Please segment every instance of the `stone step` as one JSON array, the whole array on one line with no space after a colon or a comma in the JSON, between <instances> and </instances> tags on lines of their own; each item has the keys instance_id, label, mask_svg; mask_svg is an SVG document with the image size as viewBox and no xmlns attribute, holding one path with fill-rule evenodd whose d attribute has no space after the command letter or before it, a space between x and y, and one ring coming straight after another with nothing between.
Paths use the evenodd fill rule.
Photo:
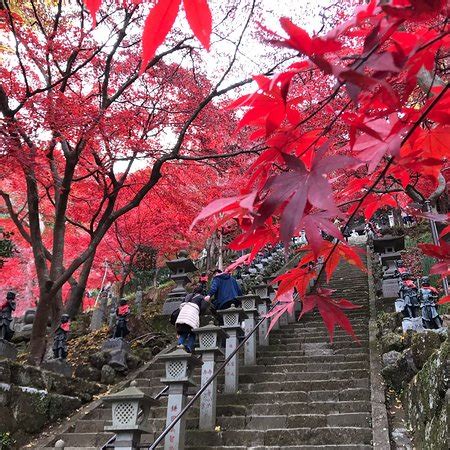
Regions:
<instances>
[{"instance_id":1,"label":"stone step","mask_svg":"<svg viewBox=\"0 0 450 450\"><path fill-rule=\"evenodd\" d=\"M298 373L302 372L307 373L315 371L330 371L335 370L368 369L369 365L368 357L365 361L350 361L332 362L334 361L320 363L320 361L310 362L312 361L297 363L283 363L285 364L267 362L263 364L252 366L244 366L239 368L240 373L251 373L255 372L260 374L266 371L271 372L277 372L280 370L287 372L293 372Z\"/></svg>"},{"instance_id":2,"label":"stone step","mask_svg":"<svg viewBox=\"0 0 450 450\"><path fill-rule=\"evenodd\" d=\"M284 381L281 383L278 381L261 381L256 383L246 384L240 384L240 390L243 392L247 391L256 392L274 392L297 391L307 391L330 390L339 390L347 388L369 388L369 378L363 378L361 379L348 379L338 380L334 379L328 380L309 380L309 379L290 381Z\"/></svg>"},{"instance_id":3,"label":"stone step","mask_svg":"<svg viewBox=\"0 0 450 450\"><path fill-rule=\"evenodd\" d=\"M317 427L313 428L295 428L287 430L282 428L265 430L236 430L232 432L224 432L189 430L186 435L187 438L186 443L187 446L209 445L208 446L236 445L257 446L271 446L298 445L299 442L310 445L319 444L319 445L330 444L334 445L339 444L362 444L367 445L371 443L372 437L372 430L367 427Z\"/></svg>"},{"instance_id":4,"label":"stone step","mask_svg":"<svg viewBox=\"0 0 450 450\"><path fill-rule=\"evenodd\" d=\"M290 402L294 401L298 402L341 401L353 401L357 400L370 401L370 390L366 388L347 388L339 390L319 390L306 392L304 391L286 391L264 392L245 392L234 394L223 393L219 395L217 400L219 405L230 404L251 404L251 405L281 402Z\"/></svg>"},{"instance_id":5,"label":"stone step","mask_svg":"<svg viewBox=\"0 0 450 450\"><path fill-rule=\"evenodd\" d=\"M331 354L345 350L347 354L367 354L368 345L354 347L349 347L349 345L342 346L334 345L330 346L329 344L324 345L318 344L298 344L297 349L279 349L277 350L268 348L257 352L258 357L284 356L287 360L294 356L307 356L321 353L324 354Z\"/></svg>"},{"instance_id":6,"label":"stone step","mask_svg":"<svg viewBox=\"0 0 450 450\"><path fill-rule=\"evenodd\" d=\"M336 402L332 401L323 401L319 402L303 402L269 403L243 406L247 412L246 415L262 415L266 414L270 415L281 414L307 414L313 412L316 414L329 414L356 413L360 414L363 413L368 414L371 410L371 405L369 401L340 401ZM224 405L224 409L227 406L230 408L232 405ZM237 406L235 406L236 411Z\"/></svg>"},{"instance_id":7,"label":"stone step","mask_svg":"<svg viewBox=\"0 0 450 450\"><path fill-rule=\"evenodd\" d=\"M367 352L363 351L357 354L345 355L320 355L298 356L294 356L289 358L289 363L301 363L330 362L334 363L345 362L350 362L363 361L367 360L369 356ZM286 357L280 356L275 356L271 357L258 357L257 359L258 365L272 364L276 364L283 365L286 363Z\"/></svg>"},{"instance_id":8,"label":"stone step","mask_svg":"<svg viewBox=\"0 0 450 450\"><path fill-rule=\"evenodd\" d=\"M262 446L225 446L215 447L217 446L201 447L198 446L194 447L185 447L186 450L371 450L374 448L370 445L348 444L341 445L313 445L273 446Z\"/></svg>"},{"instance_id":9,"label":"stone step","mask_svg":"<svg viewBox=\"0 0 450 450\"><path fill-rule=\"evenodd\" d=\"M65 442L66 447L76 447L87 448L92 447L99 448L105 444L116 433L109 432L105 432L98 430L94 432L78 433L73 432L71 433L63 433L59 438Z\"/></svg>"},{"instance_id":10,"label":"stone step","mask_svg":"<svg viewBox=\"0 0 450 450\"><path fill-rule=\"evenodd\" d=\"M274 337L269 337L269 341L270 345L285 344L294 344L298 343L303 344L303 343L318 344L327 344L332 345L329 336L325 336L321 339L312 340L308 340L301 336L296 336L292 336ZM336 344L344 344L348 345L352 343L354 346L357 345L356 341L348 337L348 339L334 342ZM355 331L356 336L361 340L362 339L367 340L368 332L360 333L357 331Z\"/></svg>"}]
</instances>

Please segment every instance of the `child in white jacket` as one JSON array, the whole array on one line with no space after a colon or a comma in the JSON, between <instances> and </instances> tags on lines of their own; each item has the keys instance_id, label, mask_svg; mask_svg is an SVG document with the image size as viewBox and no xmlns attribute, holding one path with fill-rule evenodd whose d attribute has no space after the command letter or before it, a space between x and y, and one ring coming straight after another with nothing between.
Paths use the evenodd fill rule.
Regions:
<instances>
[{"instance_id":1,"label":"child in white jacket","mask_svg":"<svg viewBox=\"0 0 450 450\"><path fill-rule=\"evenodd\" d=\"M203 291L203 286L199 285L194 288L193 293L187 295L179 307L180 311L176 320L176 328L178 339L178 345L183 347L187 352L192 353L195 343L196 337L193 329L198 328L200 324L200 315L203 315L206 310L208 305L202 293Z\"/></svg>"}]
</instances>

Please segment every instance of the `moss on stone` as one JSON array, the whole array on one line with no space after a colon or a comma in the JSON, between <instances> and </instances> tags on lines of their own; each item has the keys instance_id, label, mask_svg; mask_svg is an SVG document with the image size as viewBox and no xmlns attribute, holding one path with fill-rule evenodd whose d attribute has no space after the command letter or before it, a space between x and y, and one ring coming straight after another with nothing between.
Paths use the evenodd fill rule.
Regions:
<instances>
[{"instance_id":1,"label":"moss on stone","mask_svg":"<svg viewBox=\"0 0 450 450\"><path fill-rule=\"evenodd\" d=\"M417 448L423 448L436 449L447 448L446 431L443 434L442 429L444 422L446 427L447 416L446 393L447 388L446 371L447 359L449 355L449 343L447 340L442 346L440 350L431 356L420 371L413 379L405 389L403 396L403 403L408 424L413 432L415 444ZM429 446L428 440L432 438L434 447Z\"/></svg>"}]
</instances>

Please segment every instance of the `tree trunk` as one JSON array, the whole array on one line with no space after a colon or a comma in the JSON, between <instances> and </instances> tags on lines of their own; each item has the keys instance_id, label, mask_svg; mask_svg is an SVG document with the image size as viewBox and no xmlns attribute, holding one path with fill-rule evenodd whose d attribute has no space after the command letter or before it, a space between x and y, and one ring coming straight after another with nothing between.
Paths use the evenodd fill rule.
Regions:
<instances>
[{"instance_id":1,"label":"tree trunk","mask_svg":"<svg viewBox=\"0 0 450 450\"><path fill-rule=\"evenodd\" d=\"M92 266L94 260L95 254L94 254L86 260L82 267L81 273L77 284L71 287L69 297L67 302L65 308L66 313L73 319L77 317L81 310L82 302L86 287L89 276Z\"/></svg>"},{"instance_id":2,"label":"tree trunk","mask_svg":"<svg viewBox=\"0 0 450 450\"><path fill-rule=\"evenodd\" d=\"M28 362L34 365L40 365L45 355L47 341L46 337L47 333L47 326L48 320L52 311L52 299L47 288L43 286L40 290L39 300L35 317L32 329Z\"/></svg>"}]
</instances>

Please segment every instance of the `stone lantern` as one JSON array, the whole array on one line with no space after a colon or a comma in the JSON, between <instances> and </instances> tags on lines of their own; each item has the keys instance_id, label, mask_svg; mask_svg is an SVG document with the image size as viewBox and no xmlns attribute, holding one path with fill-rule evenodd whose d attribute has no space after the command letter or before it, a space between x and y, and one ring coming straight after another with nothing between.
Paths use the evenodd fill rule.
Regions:
<instances>
[{"instance_id":1,"label":"stone lantern","mask_svg":"<svg viewBox=\"0 0 450 450\"><path fill-rule=\"evenodd\" d=\"M181 302L187 294L185 287L191 281L188 275L193 272L197 272L197 268L189 257L187 251L180 251L178 254L178 258L171 261L166 262L167 267L171 270L171 279L176 283L176 287L169 293L163 307L163 315L170 315L174 310L178 308Z\"/></svg>"},{"instance_id":2,"label":"stone lantern","mask_svg":"<svg viewBox=\"0 0 450 450\"><path fill-rule=\"evenodd\" d=\"M238 339L243 333L241 326L241 322L246 316L242 308L231 307L231 308L216 311L221 316L223 323L222 327L226 332L228 336L226 340L225 351L226 360L234 351L238 345ZM225 393L236 393L238 390L239 366L239 359L237 353L229 362L225 368Z\"/></svg>"},{"instance_id":3,"label":"stone lantern","mask_svg":"<svg viewBox=\"0 0 450 450\"><path fill-rule=\"evenodd\" d=\"M215 372L217 358L223 356L221 348L221 341L228 336L221 328L214 325L212 321L209 324L203 327L196 329L195 332L198 337L199 347L196 351L201 354L203 363L201 377L201 386L204 386L210 379ZM200 407L199 428L203 430L214 430L216 419L217 380L217 376L209 385L201 395L200 400Z\"/></svg>"},{"instance_id":4,"label":"stone lantern","mask_svg":"<svg viewBox=\"0 0 450 450\"><path fill-rule=\"evenodd\" d=\"M150 432L145 425L147 424L151 406L159 405L159 401L152 398L145 394L135 386L138 384L134 380L129 387L117 393L107 396L104 400L112 404L112 424L104 427L104 431L112 431L116 433L116 438L114 444L114 449L129 450L134 450L139 446L141 434Z\"/></svg>"},{"instance_id":5,"label":"stone lantern","mask_svg":"<svg viewBox=\"0 0 450 450\"><path fill-rule=\"evenodd\" d=\"M180 348L172 352L159 357L160 360L165 362L165 377L160 381L169 385L167 407L166 426L169 426L186 405L188 387L196 385L192 379L194 366L203 364L200 359ZM164 446L165 450L173 450L171 449L183 450L185 443L186 415L184 415L170 430L166 436Z\"/></svg>"}]
</instances>

